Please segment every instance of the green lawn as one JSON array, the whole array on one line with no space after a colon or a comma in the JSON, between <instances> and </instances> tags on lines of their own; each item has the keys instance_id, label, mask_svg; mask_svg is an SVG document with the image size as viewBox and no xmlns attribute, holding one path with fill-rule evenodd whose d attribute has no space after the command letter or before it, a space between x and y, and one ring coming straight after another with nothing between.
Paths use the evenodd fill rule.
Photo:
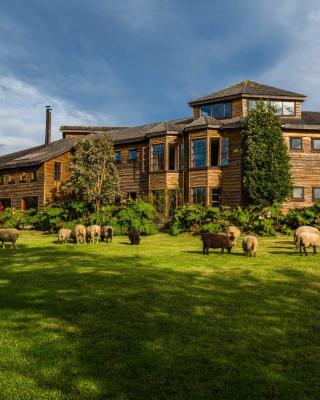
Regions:
<instances>
[{"instance_id":1,"label":"green lawn","mask_svg":"<svg viewBox=\"0 0 320 400\"><path fill-rule=\"evenodd\" d=\"M56 236L24 231L18 243L18 250L0 249L0 399L10 400L17 399L148 399L255 399L317 399L320 392L320 256L301 257L293 248L291 237L260 238L260 247L256 259L242 256L240 241L231 254L220 255L212 249L209 256L202 255L199 237L158 235L143 238L140 246L130 246L126 237L115 237L112 244L102 243L94 245L55 244Z\"/></svg>"}]
</instances>

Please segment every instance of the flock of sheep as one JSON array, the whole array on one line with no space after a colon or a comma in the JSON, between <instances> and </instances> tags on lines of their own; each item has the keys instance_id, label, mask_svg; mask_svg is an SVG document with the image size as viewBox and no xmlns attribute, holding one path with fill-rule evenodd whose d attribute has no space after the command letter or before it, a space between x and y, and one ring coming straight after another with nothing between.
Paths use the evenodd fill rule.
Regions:
<instances>
[{"instance_id":1,"label":"flock of sheep","mask_svg":"<svg viewBox=\"0 0 320 400\"><path fill-rule=\"evenodd\" d=\"M103 240L111 243L114 235L114 230L112 226L105 226L93 225L86 227L81 224L77 224L74 230L65 228L61 228L58 233L58 242L62 244L67 242L71 239L75 240L77 244L89 242L93 244ZM211 233L209 232L201 233L201 238L203 245L203 254L209 254L209 248L221 248L221 255L226 248L229 254L235 245L242 232L235 226L230 226L222 233ZM314 256L317 252L315 248L320 247L320 232L317 228L309 226L301 226L294 231L294 243L297 249L300 249L300 255L302 255L302 249L307 257L307 248L312 247ZM258 249L258 240L256 236L248 235L243 238L242 245L244 255L255 256ZM5 228L0 230L0 240L4 249L4 242L11 242L14 249L20 232L17 229ZM131 245L139 245L140 241L140 232L136 229L131 229L128 235Z\"/></svg>"},{"instance_id":2,"label":"flock of sheep","mask_svg":"<svg viewBox=\"0 0 320 400\"><path fill-rule=\"evenodd\" d=\"M58 232L58 242L62 244L67 242L71 239L75 240L77 244L84 243L88 242L94 244L99 242L99 240L106 241L111 243L114 235L114 230L112 226L101 226L96 224L86 227L81 224L76 225L74 230L69 229L65 228L61 228ZM138 245L140 242L140 232L136 229L132 229L129 233L129 239L132 245Z\"/></svg>"}]
</instances>

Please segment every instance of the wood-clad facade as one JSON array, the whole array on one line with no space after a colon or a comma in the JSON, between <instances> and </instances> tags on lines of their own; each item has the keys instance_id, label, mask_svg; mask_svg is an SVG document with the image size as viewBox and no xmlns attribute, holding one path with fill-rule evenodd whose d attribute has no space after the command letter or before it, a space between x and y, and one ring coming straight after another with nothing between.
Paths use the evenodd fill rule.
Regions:
<instances>
[{"instance_id":1,"label":"wood-clad facade","mask_svg":"<svg viewBox=\"0 0 320 400\"><path fill-rule=\"evenodd\" d=\"M115 161L120 177L122 196L134 198L143 194L162 194L167 210L170 205L170 194L174 193L180 203L202 203L208 206L226 205L231 207L245 204L242 185L241 156L241 122L260 99L273 103L281 120L284 140L287 144L291 160L292 181L294 188L293 198L283 204L284 210L297 207L309 206L320 199L320 113L302 111L303 95L247 81L238 84L195 100L189 103L192 108L192 117L129 128L123 127L104 127L64 126L60 128L63 140L31 150L27 156L21 153L0 157L0 201L15 208L25 208L30 204L23 199L37 198L37 207L41 208L52 200L52 194L55 190L59 191L61 185L68 177L68 165L73 145L87 135L93 135L98 132L111 135L114 141L116 156ZM45 159L35 155L48 151Z\"/></svg>"}]
</instances>

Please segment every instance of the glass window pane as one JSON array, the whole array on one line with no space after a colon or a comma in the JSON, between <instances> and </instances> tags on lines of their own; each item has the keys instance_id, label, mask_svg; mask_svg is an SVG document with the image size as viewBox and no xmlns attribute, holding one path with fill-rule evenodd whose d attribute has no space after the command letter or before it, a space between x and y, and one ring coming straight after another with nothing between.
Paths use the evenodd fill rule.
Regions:
<instances>
[{"instance_id":1,"label":"glass window pane","mask_svg":"<svg viewBox=\"0 0 320 400\"><path fill-rule=\"evenodd\" d=\"M320 200L320 188L313 188L313 196L314 200Z\"/></svg>"},{"instance_id":2,"label":"glass window pane","mask_svg":"<svg viewBox=\"0 0 320 400\"><path fill-rule=\"evenodd\" d=\"M205 205L206 203L206 189L204 188L192 188L191 190L192 198L192 202L195 204L200 204Z\"/></svg>"},{"instance_id":3,"label":"glass window pane","mask_svg":"<svg viewBox=\"0 0 320 400\"><path fill-rule=\"evenodd\" d=\"M115 161L119 161L117 162L121 161L121 152L119 151L115 151Z\"/></svg>"},{"instance_id":4,"label":"glass window pane","mask_svg":"<svg viewBox=\"0 0 320 400\"><path fill-rule=\"evenodd\" d=\"M219 207L220 205L220 188L212 188L211 197L211 206L214 207Z\"/></svg>"},{"instance_id":5,"label":"glass window pane","mask_svg":"<svg viewBox=\"0 0 320 400\"><path fill-rule=\"evenodd\" d=\"M129 151L129 160L137 160L137 150L135 149L133 149Z\"/></svg>"},{"instance_id":6,"label":"glass window pane","mask_svg":"<svg viewBox=\"0 0 320 400\"><path fill-rule=\"evenodd\" d=\"M152 151L151 158L152 156L151 162L151 166L153 171L157 171L164 170L164 144L160 144L156 145L153 145L152 147Z\"/></svg>"},{"instance_id":7,"label":"glass window pane","mask_svg":"<svg viewBox=\"0 0 320 400\"><path fill-rule=\"evenodd\" d=\"M249 111L250 111L256 108L257 101L255 100L249 100L248 103L248 107Z\"/></svg>"},{"instance_id":8,"label":"glass window pane","mask_svg":"<svg viewBox=\"0 0 320 400\"><path fill-rule=\"evenodd\" d=\"M301 150L302 148L302 139L300 138L291 138L291 149Z\"/></svg>"},{"instance_id":9,"label":"glass window pane","mask_svg":"<svg viewBox=\"0 0 320 400\"><path fill-rule=\"evenodd\" d=\"M295 113L295 106L294 102L283 102L283 115L294 115Z\"/></svg>"},{"instance_id":10,"label":"glass window pane","mask_svg":"<svg viewBox=\"0 0 320 400\"><path fill-rule=\"evenodd\" d=\"M192 164L191 162L192 167L197 168L205 167L206 165L206 140L204 139L199 139L197 140L193 140L192 143L192 160L191 158Z\"/></svg>"},{"instance_id":11,"label":"glass window pane","mask_svg":"<svg viewBox=\"0 0 320 400\"><path fill-rule=\"evenodd\" d=\"M228 166L229 164L229 142L228 138L224 138L222 139L221 140L221 166Z\"/></svg>"},{"instance_id":12,"label":"glass window pane","mask_svg":"<svg viewBox=\"0 0 320 400\"><path fill-rule=\"evenodd\" d=\"M219 119L220 118L224 118L224 103L220 103L216 104L213 104L212 107L212 117Z\"/></svg>"},{"instance_id":13,"label":"glass window pane","mask_svg":"<svg viewBox=\"0 0 320 400\"><path fill-rule=\"evenodd\" d=\"M303 199L303 194L304 196L303 189L302 187L293 187L293 199Z\"/></svg>"},{"instance_id":14,"label":"glass window pane","mask_svg":"<svg viewBox=\"0 0 320 400\"><path fill-rule=\"evenodd\" d=\"M207 115L211 116L211 105L204 105L200 107L201 112L201 116L202 115L206 116Z\"/></svg>"},{"instance_id":15,"label":"glass window pane","mask_svg":"<svg viewBox=\"0 0 320 400\"><path fill-rule=\"evenodd\" d=\"M282 102L280 101L271 101L270 104L275 107L276 111L275 110L276 114L277 115L282 115Z\"/></svg>"},{"instance_id":16,"label":"glass window pane","mask_svg":"<svg viewBox=\"0 0 320 400\"><path fill-rule=\"evenodd\" d=\"M231 118L232 116L232 104L231 102L227 102L226 104L225 102L225 112L224 117L227 118Z\"/></svg>"},{"instance_id":17,"label":"glass window pane","mask_svg":"<svg viewBox=\"0 0 320 400\"><path fill-rule=\"evenodd\" d=\"M320 150L320 139L313 139L312 141L313 149L316 150Z\"/></svg>"}]
</instances>

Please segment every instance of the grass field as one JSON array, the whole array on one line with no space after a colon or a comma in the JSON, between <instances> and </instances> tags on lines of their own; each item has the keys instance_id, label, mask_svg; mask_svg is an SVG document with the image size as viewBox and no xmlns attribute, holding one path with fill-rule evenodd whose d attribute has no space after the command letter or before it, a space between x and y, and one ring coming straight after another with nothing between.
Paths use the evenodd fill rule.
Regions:
<instances>
[{"instance_id":1,"label":"grass field","mask_svg":"<svg viewBox=\"0 0 320 400\"><path fill-rule=\"evenodd\" d=\"M113 244L100 243L96 245L55 244L55 236L33 232L22 232L18 250L0 249L0 399L122 399L233 399L317 399L320 392L320 256L300 257L293 248L291 237L260 238L260 248L256 259L242 256L240 242L231 254L220 255L212 250L209 256L202 256L199 237L172 237L162 234L143 238L140 247L130 246L126 237L116 237Z\"/></svg>"}]
</instances>

